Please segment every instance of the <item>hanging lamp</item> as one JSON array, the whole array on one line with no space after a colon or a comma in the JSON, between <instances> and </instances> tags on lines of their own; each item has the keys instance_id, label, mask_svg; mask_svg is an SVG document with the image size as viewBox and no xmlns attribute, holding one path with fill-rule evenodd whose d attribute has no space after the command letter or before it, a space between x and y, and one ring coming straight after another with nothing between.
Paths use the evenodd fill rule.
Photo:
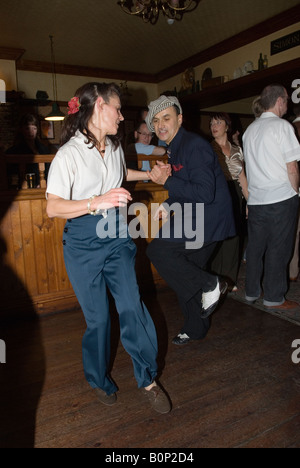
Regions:
<instances>
[{"instance_id":1,"label":"hanging lamp","mask_svg":"<svg viewBox=\"0 0 300 468\"><path fill-rule=\"evenodd\" d=\"M52 68L53 90L53 92L54 100L52 104L52 109L50 113L45 118L45 120L52 121L60 121L64 120L65 116L65 114L61 111L57 102L57 88L56 71L54 54L53 41L53 36L49 35L50 41L51 54Z\"/></svg>"}]
</instances>

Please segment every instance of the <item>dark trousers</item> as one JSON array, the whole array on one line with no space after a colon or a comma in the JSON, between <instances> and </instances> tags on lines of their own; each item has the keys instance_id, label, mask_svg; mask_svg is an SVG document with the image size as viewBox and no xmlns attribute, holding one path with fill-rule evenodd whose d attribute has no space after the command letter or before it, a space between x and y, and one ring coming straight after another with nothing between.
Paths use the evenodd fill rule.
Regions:
<instances>
[{"instance_id":1,"label":"dark trousers","mask_svg":"<svg viewBox=\"0 0 300 468\"><path fill-rule=\"evenodd\" d=\"M271 306L280 305L284 302L286 293L288 289L288 265L292 255L295 237L298 208L299 199L297 196L279 203L265 205L250 205L248 217L248 238L246 272L246 299L251 300L259 298L261 293L261 282L263 276L264 305Z\"/></svg>"},{"instance_id":2,"label":"dark trousers","mask_svg":"<svg viewBox=\"0 0 300 468\"><path fill-rule=\"evenodd\" d=\"M186 333L191 339L201 339L205 337L209 329L209 319L202 319L200 315L201 309L202 292L207 292L215 288L217 283L217 277L204 269L216 246L216 243L206 244L200 249L186 249L184 241L180 243L154 239L147 249L147 255L161 276L176 293L184 316L184 324L181 333Z\"/></svg>"},{"instance_id":3,"label":"dark trousers","mask_svg":"<svg viewBox=\"0 0 300 468\"><path fill-rule=\"evenodd\" d=\"M223 241L217 246L216 251L213 256L211 264L211 271L221 276L230 281L233 286L237 284L238 275L241 257L241 240L239 236L234 236Z\"/></svg>"},{"instance_id":4,"label":"dark trousers","mask_svg":"<svg viewBox=\"0 0 300 468\"><path fill-rule=\"evenodd\" d=\"M71 220L66 223L64 238L64 256L68 275L84 314L87 326L82 343L83 362L86 379L93 388L102 388L109 396L118 389L108 374L108 370L110 359L110 341L111 327L107 289L108 287L115 301L119 317L121 342L132 359L135 377L139 387L147 387L153 382L157 373L157 340L156 331L151 317L146 307L141 300L137 283L135 269L135 261L136 249L135 245L130 237L119 238L115 237L99 238L96 232L98 221L105 222L102 216L87 216ZM127 227L124 223L116 233L118 235L121 230L127 232Z\"/></svg>"}]
</instances>

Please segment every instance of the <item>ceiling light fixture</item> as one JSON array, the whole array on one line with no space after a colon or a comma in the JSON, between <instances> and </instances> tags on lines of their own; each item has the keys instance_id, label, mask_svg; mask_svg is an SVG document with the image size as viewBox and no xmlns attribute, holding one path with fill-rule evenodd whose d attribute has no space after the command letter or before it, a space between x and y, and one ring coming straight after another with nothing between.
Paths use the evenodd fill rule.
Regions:
<instances>
[{"instance_id":1,"label":"ceiling light fixture","mask_svg":"<svg viewBox=\"0 0 300 468\"><path fill-rule=\"evenodd\" d=\"M53 94L54 100L52 104L52 110L49 115L45 117L45 120L52 121L60 121L64 120L65 116L60 110L59 106L57 102L57 88L56 71L54 54L53 41L53 36L49 35L50 40L51 54L52 68L53 90Z\"/></svg>"},{"instance_id":2,"label":"ceiling light fixture","mask_svg":"<svg viewBox=\"0 0 300 468\"><path fill-rule=\"evenodd\" d=\"M156 24L158 21L160 10L167 19L168 24L172 24L176 21L181 21L183 17L184 13L194 11L197 7L201 0L119 0L118 3L124 12L130 15L141 17L145 23Z\"/></svg>"}]
</instances>

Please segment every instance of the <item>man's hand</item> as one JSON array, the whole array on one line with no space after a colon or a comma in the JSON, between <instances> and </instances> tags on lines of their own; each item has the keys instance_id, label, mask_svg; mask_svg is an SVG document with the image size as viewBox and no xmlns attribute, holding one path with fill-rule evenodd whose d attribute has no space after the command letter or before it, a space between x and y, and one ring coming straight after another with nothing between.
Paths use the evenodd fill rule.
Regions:
<instances>
[{"instance_id":1,"label":"man's hand","mask_svg":"<svg viewBox=\"0 0 300 468\"><path fill-rule=\"evenodd\" d=\"M165 164L161 161L157 161L157 163L153 168L151 172L148 171L148 175L151 180L155 183L159 185L164 185L167 180L172 174L171 166L169 164Z\"/></svg>"}]
</instances>

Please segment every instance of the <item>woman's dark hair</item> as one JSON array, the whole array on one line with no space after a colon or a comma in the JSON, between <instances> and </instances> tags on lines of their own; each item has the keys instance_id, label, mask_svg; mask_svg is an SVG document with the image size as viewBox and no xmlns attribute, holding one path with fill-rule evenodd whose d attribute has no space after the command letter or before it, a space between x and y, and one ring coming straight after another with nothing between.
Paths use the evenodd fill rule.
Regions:
<instances>
[{"instance_id":1,"label":"woman's dark hair","mask_svg":"<svg viewBox=\"0 0 300 468\"><path fill-rule=\"evenodd\" d=\"M147 125L146 121L144 120L142 120L138 122L137 123L134 130L137 132L141 129L140 128L143 124Z\"/></svg>"},{"instance_id":2,"label":"woman's dark hair","mask_svg":"<svg viewBox=\"0 0 300 468\"><path fill-rule=\"evenodd\" d=\"M27 126L33 125L39 128L39 121L38 117L32 114L28 113L22 116L19 122L19 124L15 138L15 144L20 144L24 142L24 136L23 131L24 127L29 127ZM35 141L39 141L38 135L35 140Z\"/></svg>"},{"instance_id":3,"label":"woman's dark hair","mask_svg":"<svg viewBox=\"0 0 300 468\"><path fill-rule=\"evenodd\" d=\"M213 114L212 113L210 120L210 124L213 119L216 120L224 120L228 128L228 134L231 134L232 128L232 122L230 117L228 113L224 112L217 112Z\"/></svg>"},{"instance_id":4,"label":"woman's dark hair","mask_svg":"<svg viewBox=\"0 0 300 468\"><path fill-rule=\"evenodd\" d=\"M77 130L87 136L87 144L91 144L92 148L97 145L97 140L93 133L89 131L88 124L92 116L97 99L101 96L107 104L109 102L110 98L116 96L120 98L121 94L120 88L114 83L103 83L91 82L85 84L76 91L75 96L79 98L80 107L78 112L67 116L64 122L61 137L61 146L70 140L75 134ZM120 135L113 135L109 137L113 144L115 150L120 144Z\"/></svg>"},{"instance_id":5,"label":"woman's dark hair","mask_svg":"<svg viewBox=\"0 0 300 468\"><path fill-rule=\"evenodd\" d=\"M33 125L37 127L38 129L39 125L39 122L38 117L34 116L36 115L30 114L29 113L24 115L23 115L20 120L19 127L21 128L25 126Z\"/></svg>"}]
</instances>

